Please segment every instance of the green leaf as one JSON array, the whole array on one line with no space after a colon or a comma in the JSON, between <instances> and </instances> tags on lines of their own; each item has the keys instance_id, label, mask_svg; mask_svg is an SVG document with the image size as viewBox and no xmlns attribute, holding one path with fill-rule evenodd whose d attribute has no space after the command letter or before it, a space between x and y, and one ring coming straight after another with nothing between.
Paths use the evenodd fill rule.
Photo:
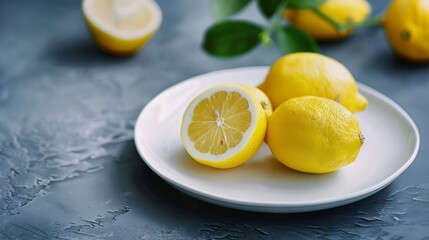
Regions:
<instances>
[{"instance_id":1,"label":"green leaf","mask_svg":"<svg viewBox=\"0 0 429 240\"><path fill-rule=\"evenodd\" d=\"M215 24L210 27L205 33L203 43L203 49L208 53L216 56L223 57L231 57L239 55L245 53L249 51L253 48L258 45L259 41L258 35L263 31L262 27L250 22L246 21L237 21L227 20Z\"/></svg>"},{"instance_id":2,"label":"green leaf","mask_svg":"<svg viewBox=\"0 0 429 240\"><path fill-rule=\"evenodd\" d=\"M280 29L276 33L277 39L277 43L280 50L283 55L295 52L317 52L319 51L317 43L313 37L304 31L298 28L291 25L287 25Z\"/></svg>"},{"instance_id":3,"label":"green leaf","mask_svg":"<svg viewBox=\"0 0 429 240\"><path fill-rule=\"evenodd\" d=\"M212 4L214 16L216 20L221 20L229 17L232 16L240 11L252 1L250 0L212 0Z\"/></svg>"},{"instance_id":4,"label":"green leaf","mask_svg":"<svg viewBox=\"0 0 429 240\"><path fill-rule=\"evenodd\" d=\"M257 0L258 7L262 14L268 19L270 19L271 18L282 1L283 0Z\"/></svg>"},{"instance_id":5,"label":"green leaf","mask_svg":"<svg viewBox=\"0 0 429 240\"><path fill-rule=\"evenodd\" d=\"M325 0L291 0L289 4L288 3L288 8L294 9L305 8L316 8L321 4L325 2Z\"/></svg>"}]
</instances>

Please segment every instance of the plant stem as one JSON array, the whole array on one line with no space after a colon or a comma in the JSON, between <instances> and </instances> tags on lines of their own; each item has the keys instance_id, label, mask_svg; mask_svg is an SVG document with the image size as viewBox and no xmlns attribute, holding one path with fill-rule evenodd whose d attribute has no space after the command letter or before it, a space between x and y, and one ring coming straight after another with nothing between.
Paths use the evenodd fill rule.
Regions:
<instances>
[{"instance_id":1,"label":"plant stem","mask_svg":"<svg viewBox=\"0 0 429 240\"><path fill-rule=\"evenodd\" d=\"M270 19L269 25L259 36L260 39L263 45L267 46L271 46L273 45L273 41L271 38L273 32L278 29L281 28L281 22L284 10L285 10L290 0L283 0L277 7L273 15Z\"/></svg>"},{"instance_id":2,"label":"plant stem","mask_svg":"<svg viewBox=\"0 0 429 240\"><path fill-rule=\"evenodd\" d=\"M360 23L351 23L350 26L351 29L357 29L362 28L373 27L378 26L383 24L384 14L384 12L377 14L376 16L367 18L366 20Z\"/></svg>"},{"instance_id":3,"label":"plant stem","mask_svg":"<svg viewBox=\"0 0 429 240\"><path fill-rule=\"evenodd\" d=\"M317 8L311 8L312 11L318 16L330 24L334 27L339 31L341 32L343 27L337 22L327 15L325 14Z\"/></svg>"},{"instance_id":4,"label":"plant stem","mask_svg":"<svg viewBox=\"0 0 429 240\"><path fill-rule=\"evenodd\" d=\"M356 23L354 22L343 23L339 23L321 11L317 8L311 8L312 11L321 18L330 24L334 27L340 32L345 32L350 30L354 30L362 28L372 27L381 25L383 21L383 17L384 13L381 13L373 17L370 17L365 20L361 22Z\"/></svg>"}]
</instances>

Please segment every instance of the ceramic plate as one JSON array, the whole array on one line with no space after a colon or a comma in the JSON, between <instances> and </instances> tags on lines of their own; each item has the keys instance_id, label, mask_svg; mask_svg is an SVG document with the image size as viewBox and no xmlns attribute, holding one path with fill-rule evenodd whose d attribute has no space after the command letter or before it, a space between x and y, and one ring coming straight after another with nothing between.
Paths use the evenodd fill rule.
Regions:
<instances>
[{"instance_id":1,"label":"ceramic plate","mask_svg":"<svg viewBox=\"0 0 429 240\"><path fill-rule=\"evenodd\" d=\"M203 90L220 83L242 83L256 86L262 82L269 67L248 67L214 72L195 77L171 87L161 93L145 106L136 123L135 132L135 142L138 150L145 163L158 175L177 188L199 199L215 204L243 210L265 212L301 212L325 209L350 203L366 197L384 188L403 172L413 161L419 149L419 137L418 130L410 117L401 107L384 95L359 83L360 92L369 100L369 107L364 111L356 114L360 122L362 131L366 138L359 155L355 162L337 171L327 174L307 174L294 171L277 162L271 155L268 147L264 144L255 156L245 164L232 169L222 170L207 167L192 160L185 150L180 139L180 125L184 111L190 101Z\"/></svg>"}]
</instances>

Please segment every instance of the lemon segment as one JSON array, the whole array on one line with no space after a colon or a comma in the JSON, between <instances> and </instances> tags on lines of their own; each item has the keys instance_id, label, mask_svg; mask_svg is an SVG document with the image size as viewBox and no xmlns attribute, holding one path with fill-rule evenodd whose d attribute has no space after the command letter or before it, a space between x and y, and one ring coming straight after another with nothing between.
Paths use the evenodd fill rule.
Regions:
<instances>
[{"instance_id":1,"label":"lemon segment","mask_svg":"<svg viewBox=\"0 0 429 240\"><path fill-rule=\"evenodd\" d=\"M267 126L265 113L253 91L244 86L236 84L222 84L213 87L202 93L192 100L185 111L182 122L181 131L181 138L186 150L193 159L205 165L218 168L231 168L242 164L251 158L259 149L263 141Z\"/></svg>"},{"instance_id":2,"label":"lemon segment","mask_svg":"<svg viewBox=\"0 0 429 240\"><path fill-rule=\"evenodd\" d=\"M360 129L359 123L356 117L344 107L336 102L328 99L312 96L305 96L291 99L283 103L274 111L268 124L266 141L274 157L285 165L293 169L304 172L313 173L325 173L334 171L355 161L358 155L364 139Z\"/></svg>"},{"instance_id":3,"label":"lemon segment","mask_svg":"<svg viewBox=\"0 0 429 240\"><path fill-rule=\"evenodd\" d=\"M264 81L259 87L270 99L274 109L284 102L294 97L307 96L318 96L334 100L342 104L352 112L356 112L364 110L368 104L366 98L359 93L354 77L346 67L337 61L324 55L313 53L296 53L286 55L275 62L271 67Z\"/></svg>"},{"instance_id":4,"label":"lemon segment","mask_svg":"<svg viewBox=\"0 0 429 240\"><path fill-rule=\"evenodd\" d=\"M318 40L326 41L327 40L337 40L349 36L353 31L349 31L339 32L336 28L317 15L310 9L300 9L298 10L288 10L285 12L285 16L291 23L307 32ZM363 22L371 13L371 5L365 0L327 0L319 6L319 10L331 18L338 23L343 24L350 22L355 23Z\"/></svg>"},{"instance_id":5,"label":"lemon segment","mask_svg":"<svg viewBox=\"0 0 429 240\"><path fill-rule=\"evenodd\" d=\"M152 0L84 0L82 5L84 17L95 42L101 49L111 54L118 55L129 55L136 52L141 48L145 46L157 31L162 21L162 13L156 2Z\"/></svg>"}]
</instances>

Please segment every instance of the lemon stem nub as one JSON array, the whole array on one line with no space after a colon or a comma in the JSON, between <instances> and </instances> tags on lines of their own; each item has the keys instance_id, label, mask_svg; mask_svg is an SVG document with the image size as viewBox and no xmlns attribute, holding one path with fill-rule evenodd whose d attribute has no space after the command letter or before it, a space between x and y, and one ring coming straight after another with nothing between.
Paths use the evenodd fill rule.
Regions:
<instances>
[{"instance_id":1,"label":"lemon stem nub","mask_svg":"<svg viewBox=\"0 0 429 240\"><path fill-rule=\"evenodd\" d=\"M365 138L363 134L359 134L359 138L361 143L363 144L365 142Z\"/></svg>"},{"instance_id":2,"label":"lemon stem nub","mask_svg":"<svg viewBox=\"0 0 429 240\"><path fill-rule=\"evenodd\" d=\"M401 38L405 41L409 41L411 36L409 35L411 35L409 31L405 30L402 30L400 34L401 34Z\"/></svg>"}]
</instances>

